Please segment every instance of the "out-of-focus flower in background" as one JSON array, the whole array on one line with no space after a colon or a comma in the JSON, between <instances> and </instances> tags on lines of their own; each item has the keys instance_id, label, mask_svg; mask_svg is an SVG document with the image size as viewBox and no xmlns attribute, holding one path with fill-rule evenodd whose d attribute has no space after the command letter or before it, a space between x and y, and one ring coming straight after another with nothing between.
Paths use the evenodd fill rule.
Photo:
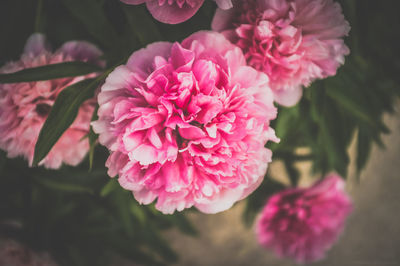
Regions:
<instances>
[{"instance_id":1,"label":"out-of-focus flower in background","mask_svg":"<svg viewBox=\"0 0 400 266\"><path fill-rule=\"evenodd\" d=\"M300 188L288 189L278 193L271 197L262 212L256 225L256 231L259 243L265 247L274 251L278 256L291 258L299 263L312 262L323 258L325 253L334 243L344 228L345 222L352 209L352 204L350 198L344 191L345 183L340 177L335 174L331 174L319 181L309 188Z\"/></svg>"},{"instance_id":2,"label":"out-of-focus flower in background","mask_svg":"<svg viewBox=\"0 0 400 266\"><path fill-rule=\"evenodd\" d=\"M240 49L232 44L221 34L213 32L198 32L185 39L181 44L164 42L155 43L133 53L127 63L117 68L109 75L98 96L98 100L100 107L98 112L99 120L93 123L93 128L99 135L99 142L108 147L111 153L106 164L112 177L118 175L121 186L132 191L135 197L140 203L149 204L157 198L156 208L164 213L171 213L195 206L202 212L213 213L225 210L231 207L233 203L247 196L261 183L271 158L271 151L263 147L267 141L278 141L269 125L271 119L275 119L277 111L273 104L273 95L268 86L268 76L248 66Z\"/></svg>"},{"instance_id":3,"label":"out-of-focus flower in background","mask_svg":"<svg viewBox=\"0 0 400 266\"><path fill-rule=\"evenodd\" d=\"M161 22L171 24L176 24L181 23L191 18L198 10L204 2L204 0L120 0L127 4L136 5L146 3L147 8L154 18ZM232 0L216 0L216 1L220 9L228 9L232 7Z\"/></svg>"},{"instance_id":4,"label":"out-of-focus flower in background","mask_svg":"<svg viewBox=\"0 0 400 266\"><path fill-rule=\"evenodd\" d=\"M66 87L96 74L91 74L85 76L43 81L5 84L0 84L0 149L6 151L9 158L24 156L32 165L35 145L41 128L45 121L58 94ZM70 61L83 61L101 65L99 58L103 53L93 45L82 41L71 41L66 43L54 53L50 51L42 34L33 34L27 41L24 52L21 56L19 61L9 62L0 69L0 73L11 73L29 68ZM49 153L39 164L52 169L58 168L64 163L70 165L76 165L81 162L89 149L88 139L82 139L89 131L91 117L94 110L95 103L93 99L85 102L79 110L79 114L74 122L58 141Z\"/></svg>"},{"instance_id":5,"label":"out-of-focus flower in background","mask_svg":"<svg viewBox=\"0 0 400 266\"><path fill-rule=\"evenodd\" d=\"M348 34L350 27L343 15L340 5L332 0L251 0L247 1L235 1L232 9L227 10L217 9L212 24L212 29L221 32L229 39L242 49L249 65L267 74L270 79L270 86L274 93L277 102L283 105L288 106L295 105L302 96L302 86L309 86L312 81L318 78L324 78L335 75L338 67L344 63L344 56L349 53L348 47L344 44L343 37Z\"/></svg>"},{"instance_id":6,"label":"out-of-focus flower in background","mask_svg":"<svg viewBox=\"0 0 400 266\"><path fill-rule=\"evenodd\" d=\"M37 253L25 246L13 240L5 239L0 239L0 265L7 266L57 266L53 259L46 253Z\"/></svg>"}]
</instances>

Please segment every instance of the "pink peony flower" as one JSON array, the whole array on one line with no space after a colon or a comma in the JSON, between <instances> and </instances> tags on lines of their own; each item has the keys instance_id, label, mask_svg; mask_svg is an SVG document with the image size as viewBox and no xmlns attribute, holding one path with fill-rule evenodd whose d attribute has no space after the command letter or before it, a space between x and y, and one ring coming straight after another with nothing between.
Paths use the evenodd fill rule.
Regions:
<instances>
[{"instance_id":1,"label":"pink peony flower","mask_svg":"<svg viewBox=\"0 0 400 266\"><path fill-rule=\"evenodd\" d=\"M13 84L0 84L0 148L8 153L8 157L24 156L32 165L34 149L39 133L58 94L65 88L70 85L93 75L93 74L83 77L65 78L46 81L17 83ZM68 61L88 61L99 64L98 58L102 53L94 46L85 42L73 41L65 43L60 49L53 53L46 47L44 35L34 34L29 38L19 61L8 63L0 69L0 73L11 73L27 68ZM76 119L69 129L65 132L50 152L39 164L49 168L59 168L63 162L70 165L76 165L82 161L89 148L87 139L81 140L89 131L91 117L95 104L95 100L89 100L83 104Z\"/></svg>"},{"instance_id":2,"label":"pink peony flower","mask_svg":"<svg viewBox=\"0 0 400 266\"><path fill-rule=\"evenodd\" d=\"M267 74L270 79L270 86L274 93L277 102L286 106L291 106L298 102L302 94L302 86L309 86L313 80L335 75L338 67L344 63L344 56L350 53L343 40L343 36L347 35L350 28L342 13L340 5L332 0L250 0L248 1L235 1L233 9L227 10L218 9L212 23L212 29L221 32L229 39L242 49L249 65Z\"/></svg>"},{"instance_id":3,"label":"pink peony flower","mask_svg":"<svg viewBox=\"0 0 400 266\"><path fill-rule=\"evenodd\" d=\"M245 197L257 187L262 180L271 157L271 151L263 147L268 140L277 141L274 132L269 126L269 122L276 117L276 109L273 104L273 97L268 85L267 76L246 65L244 57L240 49L232 44L219 33L211 32L198 32L185 39L181 44L164 42L154 43L132 54L126 65L116 68L106 80L98 97L100 107L98 112L99 120L93 123L93 128L99 135L99 142L108 147L111 153L106 163L110 176L118 175L121 186L130 191L141 204L149 204L157 198L156 208L164 213L170 213L194 206L205 213L213 213L225 210L231 207L233 203Z\"/></svg>"},{"instance_id":4,"label":"pink peony flower","mask_svg":"<svg viewBox=\"0 0 400 266\"><path fill-rule=\"evenodd\" d=\"M147 8L155 19L161 22L171 24L176 24L181 23L191 18L198 10L203 4L204 0L120 0L127 4L136 5L146 3ZM232 0L215 0L221 9L227 9L232 8Z\"/></svg>"},{"instance_id":5,"label":"pink peony flower","mask_svg":"<svg viewBox=\"0 0 400 266\"><path fill-rule=\"evenodd\" d=\"M344 190L345 183L339 176L332 174L324 179L316 183L311 188L300 188L288 189L277 194L270 198L261 215L256 227L257 234L260 244L272 250L280 257L288 257L294 259L299 263L310 262L323 258L325 251L331 247L343 230L346 219L352 209L352 204L350 199Z\"/></svg>"}]
</instances>

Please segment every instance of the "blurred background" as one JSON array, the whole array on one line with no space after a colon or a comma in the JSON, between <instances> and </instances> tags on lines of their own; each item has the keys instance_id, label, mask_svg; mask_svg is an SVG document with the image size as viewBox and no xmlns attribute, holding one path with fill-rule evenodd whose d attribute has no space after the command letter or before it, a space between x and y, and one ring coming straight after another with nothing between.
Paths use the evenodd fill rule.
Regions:
<instances>
[{"instance_id":1,"label":"blurred background","mask_svg":"<svg viewBox=\"0 0 400 266\"><path fill-rule=\"evenodd\" d=\"M273 125L282 141L279 145L269 146L274 152L274 160L261 187L247 199L240 202L228 211L213 215L205 215L192 209L172 215L162 215L152 206L140 206L130 193L121 189L116 181L108 178L104 164L109 152L98 145L95 149L93 168L90 172L88 158L78 168L64 167L59 171L52 171L41 168L28 168L25 160L7 158L4 152L0 151L0 250L7 250L14 255L32 259L33 255L52 261L37 265L120 265L268 265L285 266L294 265L291 261L279 259L257 244L253 228L253 221L270 195L286 186L295 185L306 186L326 172L336 171L346 178L349 192L353 197L355 209L342 236L323 261L312 264L321 266L352 265L391 266L400 265L400 192L400 104L398 98L400 94L400 17L398 13L400 6L398 0L339 0L352 29L346 41L352 52L336 77L316 82L305 91L305 96L297 106L292 108L280 108L278 118ZM144 6L126 6L115 0L0 0L0 65L19 58L28 37L34 32L45 33L54 50L66 41L78 39L90 41L103 49L108 69L125 60L134 51L152 42L161 40L179 41L196 31L209 28L216 6L213 1L208 0L193 18L179 25L166 25L154 21ZM10 238L18 244L10 247ZM25 258L26 265L34 265Z\"/></svg>"},{"instance_id":2,"label":"blurred background","mask_svg":"<svg viewBox=\"0 0 400 266\"><path fill-rule=\"evenodd\" d=\"M395 266L400 265L400 254L398 250L400 243L400 175L400 166L399 162L400 154L400 103L397 102L395 115L385 116L385 121L391 130L391 134L382 138L387 148L383 150L375 146L372 149L371 159L363 171L359 182L355 176L355 157L351 156L350 172L352 172L347 181L347 186L354 202L354 210L349 219L344 232L332 249L328 252L325 260L309 264L319 266L336 266L340 265L353 266ZM240 221L244 207L244 202L240 202L231 209L222 213L214 215L207 215L199 213L189 215L189 217L200 233L198 238L187 237L174 230L166 234L181 257L181 261L177 265L257 265L280 266L291 266L296 264L289 260L283 260L276 257L271 251L267 251L259 246L255 238L254 227L247 227ZM309 174L310 164L303 163L299 166L303 172L301 183L306 184L311 182ZM279 163L272 163L270 170L275 176L285 176L285 171ZM354 155L354 145L349 149L349 153Z\"/></svg>"}]
</instances>

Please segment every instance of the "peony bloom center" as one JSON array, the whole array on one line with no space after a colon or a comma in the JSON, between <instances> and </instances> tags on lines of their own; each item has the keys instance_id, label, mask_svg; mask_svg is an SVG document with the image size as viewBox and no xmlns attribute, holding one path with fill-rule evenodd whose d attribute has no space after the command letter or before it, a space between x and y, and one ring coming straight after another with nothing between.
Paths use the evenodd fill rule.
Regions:
<instances>
[{"instance_id":1,"label":"peony bloom center","mask_svg":"<svg viewBox=\"0 0 400 266\"><path fill-rule=\"evenodd\" d=\"M261 12L253 1L248 1L241 3L243 12L234 22L237 26L236 30L237 37L236 44L242 49L249 64L258 70L263 71L268 74L272 81L290 76L292 72L297 70L299 66L298 62L303 59L304 53L298 50L302 40L302 31L296 25L293 19L296 11L296 4L292 3L278 13L278 11L271 9L265 12Z\"/></svg>"}]
</instances>

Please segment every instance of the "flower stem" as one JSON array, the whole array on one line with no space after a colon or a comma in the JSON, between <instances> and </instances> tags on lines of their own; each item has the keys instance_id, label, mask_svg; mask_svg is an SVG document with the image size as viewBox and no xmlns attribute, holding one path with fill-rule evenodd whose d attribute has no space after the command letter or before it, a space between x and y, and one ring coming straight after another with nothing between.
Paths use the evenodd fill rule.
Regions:
<instances>
[{"instance_id":1,"label":"flower stem","mask_svg":"<svg viewBox=\"0 0 400 266\"><path fill-rule=\"evenodd\" d=\"M43 0L38 0L37 8L36 9L35 26L35 32L41 32L43 31L42 18L43 4Z\"/></svg>"}]
</instances>

